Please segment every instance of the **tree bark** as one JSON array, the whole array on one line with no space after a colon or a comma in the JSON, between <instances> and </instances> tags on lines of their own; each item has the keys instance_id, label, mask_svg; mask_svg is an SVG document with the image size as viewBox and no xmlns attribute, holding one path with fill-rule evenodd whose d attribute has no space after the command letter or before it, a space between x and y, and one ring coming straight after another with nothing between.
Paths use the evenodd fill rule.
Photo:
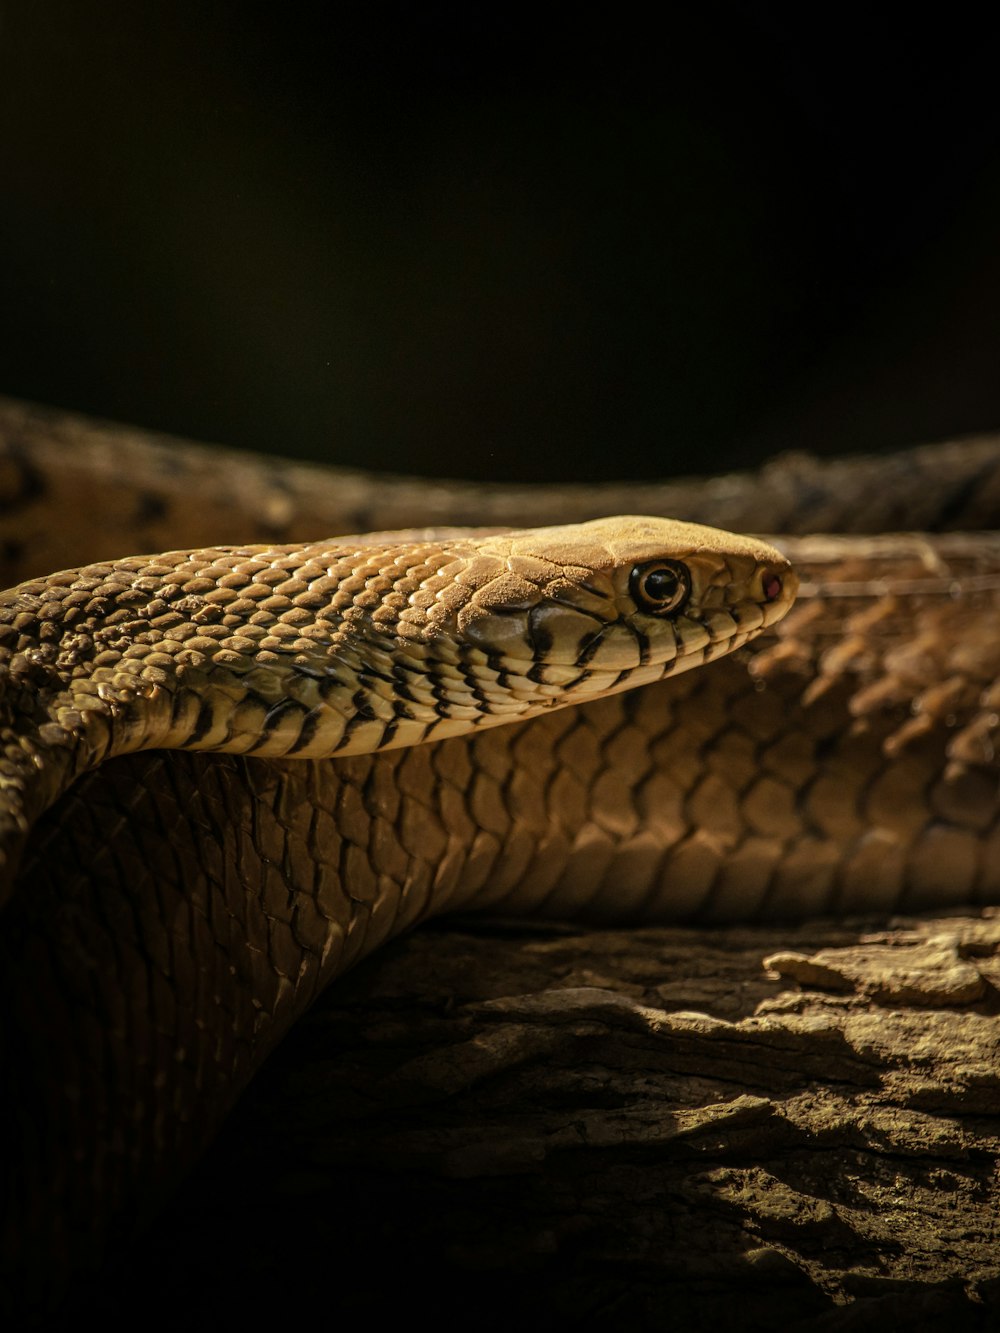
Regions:
<instances>
[{"instance_id":1,"label":"tree bark","mask_svg":"<svg viewBox=\"0 0 1000 1333\"><path fill-rule=\"evenodd\" d=\"M469 919L428 928L390 947L336 986L292 1033L244 1100L207 1161L116 1278L89 1299L91 1309L116 1315L156 1305L153 1327L186 1329L193 1313L237 1323L435 1320L445 1328L560 1330L994 1328L1000 1324L1000 993L1000 910L914 919L829 921L794 927L605 931Z\"/></svg>"}]
</instances>

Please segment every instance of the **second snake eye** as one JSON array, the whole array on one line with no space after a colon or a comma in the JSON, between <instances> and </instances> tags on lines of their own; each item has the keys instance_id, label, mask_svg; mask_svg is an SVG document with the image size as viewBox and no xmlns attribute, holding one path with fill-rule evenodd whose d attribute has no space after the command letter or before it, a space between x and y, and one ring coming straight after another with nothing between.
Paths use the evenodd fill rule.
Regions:
<instances>
[{"instance_id":1,"label":"second snake eye","mask_svg":"<svg viewBox=\"0 0 1000 1333\"><path fill-rule=\"evenodd\" d=\"M629 583L631 595L639 608L651 614L666 615L679 611L687 601L691 592L691 580L688 568L679 561L661 559L636 565L631 572Z\"/></svg>"}]
</instances>

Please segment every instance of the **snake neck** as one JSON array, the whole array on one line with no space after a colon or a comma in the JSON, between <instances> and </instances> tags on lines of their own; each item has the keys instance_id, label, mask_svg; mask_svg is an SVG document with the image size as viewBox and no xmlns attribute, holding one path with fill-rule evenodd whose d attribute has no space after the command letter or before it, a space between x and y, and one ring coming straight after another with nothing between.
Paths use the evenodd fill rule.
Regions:
<instances>
[{"instance_id":1,"label":"snake neck","mask_svg":"<svg viewBox=\"0 0 1000 1333\"><path fill-rule=\"evenodd\" d=\"M127 558L54 574L0 594L0 855L0 884L10 885L28 829L81 773L116 755L156 748L208 750L266 758L327 758L407 747L517 720L688 670L733 650L784 615L795 595L796 579L784 557L763 542L675 521L631 517L463 540L218 548Z\"/></svg>"}]
</instances>

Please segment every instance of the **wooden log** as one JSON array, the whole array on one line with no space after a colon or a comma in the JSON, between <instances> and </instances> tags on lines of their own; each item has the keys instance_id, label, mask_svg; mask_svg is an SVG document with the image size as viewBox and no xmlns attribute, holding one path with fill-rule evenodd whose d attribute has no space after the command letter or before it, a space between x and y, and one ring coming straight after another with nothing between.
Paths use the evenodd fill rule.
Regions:
<instances>
[{"instance_id":1,"label":"wooden log","mask_svg":"<svg viewBox=\"0 0 1000 1333\"><path fill-rule=\"evenodd\" d=\"M992 1329L1000 1325L1000 911L964 915L816 923L794 927L604 931L468 919L424 930L390 947L336 987L291 1034L251 1091L196 1177L88 1308L117 1318L155 1290L157 1327L181 1328L192 1311L229 1322L435 1319L443 1327L489 1329Z\"/></svg>"}]
</instances>

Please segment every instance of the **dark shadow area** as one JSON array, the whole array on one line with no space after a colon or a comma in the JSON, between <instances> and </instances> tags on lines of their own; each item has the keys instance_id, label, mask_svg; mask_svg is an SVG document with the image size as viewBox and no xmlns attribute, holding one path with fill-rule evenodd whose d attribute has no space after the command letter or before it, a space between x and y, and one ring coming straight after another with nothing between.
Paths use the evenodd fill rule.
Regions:
<instances>
[{"instance_id":1,"label":"dark shadow area","mask_svg":"<svg viewBox=\"0 0 1000 1333\"><path fill-rule=\"evenodd\" d=\"M565 15L527 6L332 6L322 20L271 6L42 1L0 9L0 308L0 391L190 436L374 468L509 479L658 475L719 470L786 447L835 452L891 447L996 426L1000 418L1000 269L993 244L1000 207L1000 115L987 20L956 12L925 17L710 5L650 17L636 6Z\"/></svg>"}]
</instances>

